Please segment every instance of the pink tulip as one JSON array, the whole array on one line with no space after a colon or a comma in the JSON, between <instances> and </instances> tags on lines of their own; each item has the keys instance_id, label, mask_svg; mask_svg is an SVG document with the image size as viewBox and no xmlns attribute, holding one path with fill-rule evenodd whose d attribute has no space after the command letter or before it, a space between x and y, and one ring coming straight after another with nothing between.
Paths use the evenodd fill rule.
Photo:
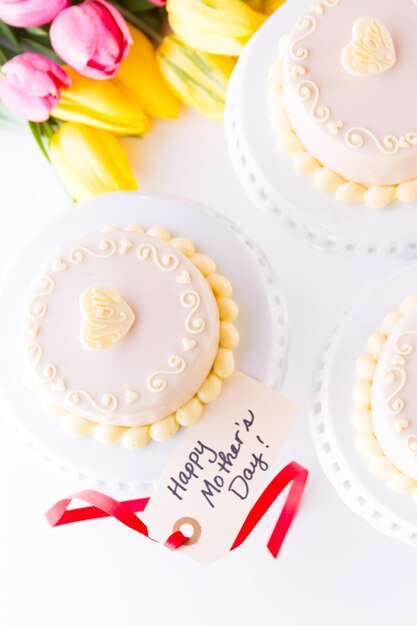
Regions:
<instances>
[{"instance_id":1,"label":"pink tulip","mask_svg":"<svg viewBox=\"0 0 417 626\"><path fill-rule=\"evenodd\" d=\"M11 26L20 27L37 27L51 22L58 14L62 10L68 6L70 0L0 0L0 19Z\"/></svg>"},{"instance_id":2,"label":"pink tulip","mask_svg":"<svg viewBox=\"0 0 417 626\"><path fill-rule=\"evenodd\" d=\"M16 114L30 121L42 122L48 119L50 112L57 104L60 98L60 87L69 87L71 82L67 73L56 63L36 53L24 53L14 57L3 65L0 77L0 99L6 107Z\"/></svg>"},{"instance_id":3,"label":"pink tulip","mask_svg":"<svg viewBox=\"0 0 417 626\"><path fill-rule=\"evenodd\" d=\"M113 77L117 72L120 64L127 55L132 41L127 25L122 16L112 5L102 0L88 0L80 4L68 7L57 16L51 26L50 35L52 46L57 54L69 65L84 76L96 79L105 79Z\"/></svg>"}]
</instances>

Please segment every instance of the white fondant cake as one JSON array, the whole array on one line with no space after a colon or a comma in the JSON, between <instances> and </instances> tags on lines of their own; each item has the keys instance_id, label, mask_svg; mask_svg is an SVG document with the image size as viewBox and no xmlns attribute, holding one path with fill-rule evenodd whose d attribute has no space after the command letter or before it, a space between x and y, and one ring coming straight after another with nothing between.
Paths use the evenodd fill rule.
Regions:
<instances>
[{"instance_id":1,"label":"white fondant cake","mask_svg":"<svg viewBox=\"0 0 417 626\"><path fill-rule=\"evenodd\" d=\"M417 308L413 306L395 325L387 339L377 365L373 382L371 404L374 431L379 444L386 455L402 472L417 480L417 403L415 399L415 383L417 379Z\"/></svg>"},{"instance_id":2,"label":"white fondant cake","mask_svg":"<svg viewBox=\"0 0 417 626\"><path fill-rule=\"evenodd\" d=\"M341 200L365 202L371 206L384 206L396 198L406 201L417 199L417 92L414 88L417 41L415 34L417 23L417 1L413 0L323 0L307 3L305 11L281 46L280 58L272 73L272 93L273 123L278 135L278 144L282 151L294 157L296 168L305 175L315 177L318 188L336 193Z\"/></svg>"},{"instance_id":3,"label":"white fondant cake","mask_svg":"<svg viewBox=\"0 0 417 626\"><path fill-rule=\"evenodd\" d=\"M230 298L231 284L216 272L216 266L210 257L196 253L192 242L179 238L172 239L165 229L152 229L145 234L139 226L126 230L114 230L89 236L64 249L46 262L30 292L24 315L21 342L25 363L32 380L53 412L62 415L67 430L85 432L94 430L98 440L107 441L122 437L127 448L144 443L150 438L164 439L178 429L179 424L187 425L201 416L203 403L212 400L221 391L221 380L233 371L233 356L231 350L238 343L238 334L232 322L237 313L235 304Z\"/></svg>"},{"instance_id":4,"label":"white fondant cake","mask_svg":"<svg viewBox=\"0 0 417 626\"><path fill-rule=\"evenodd\" d=\"M368 352L360 357L357 364L358 381L353 390L355 409L352 415L353 425L358 432L356 442L359 451L369 459L370 470L375 474L385 479L392 489L405 493L413 493L417 498L417 428L415 392L415 386L417 378L417 295L411 295L406 298L398 311L388 314L383 321L379 332L372 334L368 341Z\"/></svg>"}]
</instances>

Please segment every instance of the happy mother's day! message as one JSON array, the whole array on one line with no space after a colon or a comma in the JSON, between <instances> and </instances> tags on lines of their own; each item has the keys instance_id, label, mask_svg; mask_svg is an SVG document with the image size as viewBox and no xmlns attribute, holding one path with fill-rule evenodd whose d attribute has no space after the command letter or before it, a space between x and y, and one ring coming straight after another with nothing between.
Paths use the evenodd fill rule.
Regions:
<instances>
[{"instance_id":1,"label":"happy mother's day! message","mask_svg":"<svg viewBox=\"0 0 417 626\"><path fill-rule=\"evenodd\" d=\"M216 495L227 492L241 500L245 500L249 495L251 482L257 473L269 470L269 465L264 457L265 451L270 446L255 432L256 426L256 419L254 411L248 409L245 416L234 423L236 428L229 445L224 449L217 449L205 441L199 440L190 451L183 468L178 474L169 478L167 487L172 496L181 501L190 488L196 488L212 509L216 507ZM244 452L249 452L249 458L243 467L239 461ZM247 460L248 455L244 454Z\"/></svg>"}]
</instances>

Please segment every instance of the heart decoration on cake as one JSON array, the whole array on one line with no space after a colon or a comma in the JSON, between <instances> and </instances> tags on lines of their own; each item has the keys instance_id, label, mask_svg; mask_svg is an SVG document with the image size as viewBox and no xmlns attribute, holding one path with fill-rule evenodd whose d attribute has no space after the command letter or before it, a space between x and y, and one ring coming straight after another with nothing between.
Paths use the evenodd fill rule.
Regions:
<instances>
[{"instance_id":1,"label":"heart decoration on cake","mask_svg":"<svg viewBox=\"0 0 417 626\"><path fill-rule=\"evenodd\" d=\"M52 390L55 391L60 392L64 392L66 389L66 385L63 379L62 378L58 378L52 386Z\"/></svg>"},{"instance_id":2,"label":"heart decoration on cake","mask_svg":"<svg viewBox=\"0 0 417 626\"><path fill-rule=\"evenodd\" d=\"M361 17L354 22L352 33L353 37L351 42L342 50L342 63L345 70L354 76L365 77L374 76L390 69L396 64L396 51L392 37L388 29L383 22L373 17Z\"/></svg>"},{"instance_id":3,"label":"heart decoration on cake","mask_svg":"<svg viewBox=\"0 0 417 626\"><path fill-rule=\"evenodd\" d=\"M122 239L120 242L120 246L119 250L120 254L124 255L128 253L133 247L133 246L132 242L126 239Z\"/></svg>"},{"instance_id":4,"label":"heart decoration on cake","mask_svg":"<svg viewBox=\"0 0 417 626\"><path fill-rule=\"evenodd\" d=\"M189 337L184 337L182 340L183 347L185 351L189 351L193 350L196 346L197 344L196 340L188 338Z\"/></svg>"},{"instance_id":5,"label":"heart decoration on cake","mask_svg":"<svg viewBox=\"0 0 417 626\"><path fill-rule=\"evenodd\" d=\"M88 350L101 350L111 347L125 337L129 331L135 319L134 313L122 296L112 289L104 287L94 286L85 290L81 295L80 300L80 304L83 320L80 336L80 340L83 347Z\"/></svg>"},{"instance_id":6,"label":"heart decoration on cake","mask_svg":"<svg viewBox=\"0 0 417 626\"><path fill-rule=\"evenodd\" d=\"M340 122L332 122L328 123L328 127L331 133L335 135L337 135L343 127L344 125L344 123L339 121Z\"/></svg>"},{"instance_id":7,"label":"heart decoration on cake","mask_svg":"<svg viewBox=\"0 0 417 626\"><path fill-rule=\"evenodd\" d=\"M190 284L192 280L190 275L188 271L186 270L185 270L176 278L176 282L179 284Z\"/></svg>"},{"instance_id":8,"label":"heart decoration on cake","mask_svg":"<svg viewBox=\"0 0 417 626\"><path fill-rule=\"evenodd\" d=\"M37 337L39 335L41 328L38 324L31 324L28 326L28 330L29 334L33 337Z\"/></svg>"},{"instance_id":9,"label":"heart decoration on cake","mask_svg":"<svg viewBox=\"0 0 417 626\"><path fill-rule=\"evenodd\" d=\"M130 389L126 389L128 390L125 390L125 403L129 405L135 403L140 397L139 393L134 390Z\"/></svg>"},{"instance_id":10,"label":"heart decoration on cake","mask_svg":"<svg viewBox=\"0 0 417 626\"><path fill-rule=\"evenodd\" d=\"M401 419L397 419L394 423L394 427L395 429L398 433L402 433L405 430L410 426L410 421L404 418L399 418Z\"/></svg>"},{"instance_id":11,"label":"heart decoration on cake","mask_svg":"<svg viewBox=\"0 0 417 626\"><path fill-rule=\"evenodd\" d=\"M55 259L52 266L52 270L55 272L62 272L67 270L68 266L64 259L60 258L56 258L58 259Z\"/></svg>"}]
</instances>

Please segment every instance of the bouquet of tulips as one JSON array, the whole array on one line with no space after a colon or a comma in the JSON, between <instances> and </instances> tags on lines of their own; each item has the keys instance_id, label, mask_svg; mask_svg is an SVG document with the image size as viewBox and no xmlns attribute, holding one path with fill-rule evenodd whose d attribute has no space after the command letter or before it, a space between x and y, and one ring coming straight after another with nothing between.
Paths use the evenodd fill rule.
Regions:
<instances>
[{"instance_id":1,"label":"bouquet of tulips","mask_svg":"<svg viewBox=\"0 0 417 626\"><path fill-rule=\"evenodd\" d=\"M283 0L154 0L119 0L113 3L102 0L0 0L0 121L9 124L13 116L25 119L40 148L52 163L72 197L78 201L107 191L137 189L137 182L118 136L142 136L150 130L152 118L177 118L181 102L214 119L222 118L228 81L237 58L250 37Z\"/></svg>"}]
</instances>

